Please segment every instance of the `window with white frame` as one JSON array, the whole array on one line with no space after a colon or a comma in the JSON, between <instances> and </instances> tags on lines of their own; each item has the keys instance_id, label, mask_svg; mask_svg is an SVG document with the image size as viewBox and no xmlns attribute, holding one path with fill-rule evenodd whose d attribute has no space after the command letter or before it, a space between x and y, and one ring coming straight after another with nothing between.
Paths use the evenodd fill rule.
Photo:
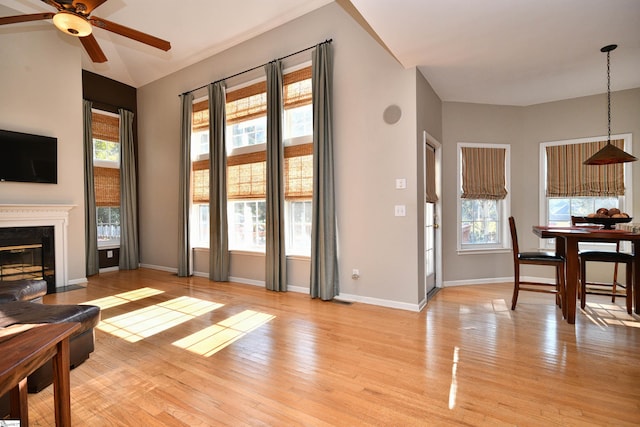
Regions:
<instances>
[{"instance_id":1,"label":"window with white frame","mask_svg":"<svg viewBox=\"0 0 640 427\"><path fill-rule=\"evenodd\" d=\"M508 231L509 193L509 178L510 144L459 143L457 148L458 182L458 239L458 251L465 252L504 250L509 247Z\"/></svg>"},{"instance_id":2,"label":"window with white frame","mask_svg":"<svg viewBox=\"0 0 640 427\"><path fill-rule=\"evenodd\" d=\"M261 252L265 251L266 202L266 85L263 81L227 91L226 117L227 163L227 214L230 250ZM311 238L311 210L313 155L312 135L313 127L311 97L311 67L306 67L285 73L283 82L284 116L283 126L284 130L285 227L286 251L288 255L310 256ZM208 141L208 100L194 102L192 140L193 197L192 222L192 240L195 246L209 247L208 219L208 172L209 164Z\"/></svg>"},{"instance_id":3,"label":"window with white frame","mask_svg":"<svg viewBox=\"0 0 640 427\"><path fill-rule=\"evenodd\" d=\"M571 216L586 216L600 208L617 208L624 212L628 211L632 205L631 197L632 189L631 168L630 164L598 165L583 165L583 162L607 143L607 137L595 137L540 143L540 207L540 223L552 226L571 226ZM611 135L611 143L630 153L632 144L631 134ZM552 247L553 241L546 241L545 246Z\"/></svg>"},{"instance_id":4,"label":"window with white frame","mask_svg":"<svg viewBox=\"0 0 640 427\"><path fill-rule=\"evenodd\" d=\"M97 237L99 247L119 245L120 239L120 153L119 130L119 115L93 109L92 114L92 123L94 186L96 203Z\"/></svg>"}]
</instances>

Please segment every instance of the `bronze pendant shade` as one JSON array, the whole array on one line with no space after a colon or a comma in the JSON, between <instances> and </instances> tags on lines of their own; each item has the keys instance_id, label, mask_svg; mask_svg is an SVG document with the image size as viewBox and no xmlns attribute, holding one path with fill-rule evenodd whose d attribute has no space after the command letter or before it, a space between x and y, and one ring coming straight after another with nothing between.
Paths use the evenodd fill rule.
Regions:
<instances>
[{"instance_id":1,"label":"bronze pendant shade","mask_svg":"<svg viewBox=\"0 0 640 427\"><path fill-rule=\"evenodd\" d=\"M607 52L607 89L608 135L607 144L600 150L584 162L585 165L603 165L636 161L638 159L632 155L631 155L611 144L611 105L610 96L611 92L610 87L610 52L618 46L614 44L601 48L601 52Z\"/></svg>"}]
</instances>

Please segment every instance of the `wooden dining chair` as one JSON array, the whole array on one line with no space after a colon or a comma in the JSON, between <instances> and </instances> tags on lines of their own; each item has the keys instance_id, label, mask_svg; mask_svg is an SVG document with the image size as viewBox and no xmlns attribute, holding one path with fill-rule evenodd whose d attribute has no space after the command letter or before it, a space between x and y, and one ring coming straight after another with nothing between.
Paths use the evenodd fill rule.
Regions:
<instances>
[{"instance_id":1,"label":"wooden dining chair","mask_svg":"<svg viewBox=\"0 0 640 427\"><path fill-rule=\"evenodd\" d=\"M626 253L620 251L620 242L618 241L615 246L615 251L584 250L579 252L580 269L579 274L580 285L579 290L580 305L583 310L586 305L586 294L611 296L611 302L615 302L616 296L621 296L626 298L626 306L628 314L632 314L632 302L633 298L632 291L633 255ZM586 266L587 262L597 262L614 263L612 282L604 282L588 281L586 274ZM618 283L618 267L620 263L626 265L625 284ZM571 216L572 226L583 224L590 224L589 218Z\"/></svg>"},{"instance_id":2,"label":"wooden dining chair","mask_svg":"<svg viewBox=\"0 0 640 427\"><path fill-rule=\"evenodd\" d=\"M514 287L511 310L515 310L519 294L519 291L526 291L556 294L556 303L560 308L565 302L565 260L563 256L558 255L554 252L537 250L524 252L520 252L518 242L516 226L514 217L509 217L509 221L512 243L514 266ZM520 265L528 265L551 266L555 268L556 278L555 283L550 283L531 281L525 281L520 278Z\"/></svg>"}]
</instances>

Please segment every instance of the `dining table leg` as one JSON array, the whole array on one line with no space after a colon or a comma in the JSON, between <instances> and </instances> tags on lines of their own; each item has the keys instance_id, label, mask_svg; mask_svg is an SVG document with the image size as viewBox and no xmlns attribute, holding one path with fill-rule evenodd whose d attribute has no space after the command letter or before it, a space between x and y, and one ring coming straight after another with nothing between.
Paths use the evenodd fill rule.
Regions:
<instances>
[{"instance_id":1,"label":"dining table leg","mask_svg":"<svg viewBox=\"0 0 640 427\"><path fill-rule=\"evenodd\" d=\"M578 238L571 236L566 236L565 241L566 283L565 295L566 299L565 305L567 310L562 309L569 324L575 324L577 295L577 291L579 284L579 270L578 247Z\"/></svg>"},{"instance_id":2,"label":"dining table leg","mask_svg":"<svg viewBox=\"0 0 640 427\"><path fill-rule=\"evenodd\" d=\"M633 282L631 288L632 288L635 310L636 314L640 315L640 241L636 239L633 243L634 258L633 267Z\"/></svg>"},{"instance_id":3,"label":"dining table leg","mask_svg":"<svg viewBox=\"0 0 640 427\"><path fill-rule=\"evenodd\" d=\"M69 373L70 357L69 338L67 337L57 343L57 351L52 359L53 369L53 374L55 417L56 427L71 427L70 396L70 371Z\"/></svg>"}]
</instances>

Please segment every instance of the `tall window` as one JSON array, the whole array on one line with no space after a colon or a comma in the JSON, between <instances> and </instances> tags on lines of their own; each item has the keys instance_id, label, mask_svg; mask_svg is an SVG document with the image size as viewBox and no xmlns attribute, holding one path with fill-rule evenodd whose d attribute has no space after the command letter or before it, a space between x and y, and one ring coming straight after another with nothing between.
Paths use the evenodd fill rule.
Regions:
<instances>
[{"instance_id":1,"label":"tall window","mask_svg":"<svg viewBox=\"0 0 640 427\"><path fill-rule=\"evenodd\" d=\"M265 252L266 221L266 82L260 82L228 91L226 100L227 180L227 194L229 237L229 250ZM285 74L283 90L284 105L285 205L286 216L285 221L287 254L310 255L311 227L311 212L313 156L312 134L313 130L312 105L311 66ZM196 245L208 246L209 214L208 210L209 194L208 169L209 165L208 140L208 100L194 102L192 143L193 177L192 181L193 193L192 238Z\"/></svg>"},{"instance_id":2,"label":"tall window","mask_svg":"<svg viewBox=\"0 0 640 427\"><path fill-rule=\"evenodd\" d=\"M508 248L507 229L508 206L509 198L508 185L510 146L503 144L478 144L458 143L458 251L482 251Z\"/></svg>"},{"instance_id":3,"label":"tall window","mask_svg":"<svg viewBox=\"0 0 640 427\"><path fill-rule=\"evenodd\" d=\"M286 213L285 224L286 251L288 255L311 256L311 229L313 182L313 120L311 66L286 74L283 81L284 99L285 177L285 209Z\"/></svg>"},{"instance_id":4,"label":"tall window","mask_svg":"<svg viewBox=\"0 0 640 427\"><path fill-rule=\"evenodd\" d=\"M586 216L600 208L617 208L625 212L631 204L629 198L632 193L631 167L624 164L604 165L595 166L583 165L584 161L607 143L606 138L587 138L583 139L570 140L542 143L540 155L541 183L541 204L544 208L541 223L553 226L567 226L571 224L571 216ZM629 152L631 145L631 134L612 136L612 144Z\"/></svg>"},{"instance_id":5,"label":"tall window","mask_svg":"<svg viewBox=\"0 0 640 427\"><path fill-rule=\"evenodd\" d=\"M99 246L119 244L120 238L120 154L119 131L119 116L108 112L93 110L92 115L93 150L94 174L94 183L96 199L97 233Z\"/></svg>"}]
</instances>

